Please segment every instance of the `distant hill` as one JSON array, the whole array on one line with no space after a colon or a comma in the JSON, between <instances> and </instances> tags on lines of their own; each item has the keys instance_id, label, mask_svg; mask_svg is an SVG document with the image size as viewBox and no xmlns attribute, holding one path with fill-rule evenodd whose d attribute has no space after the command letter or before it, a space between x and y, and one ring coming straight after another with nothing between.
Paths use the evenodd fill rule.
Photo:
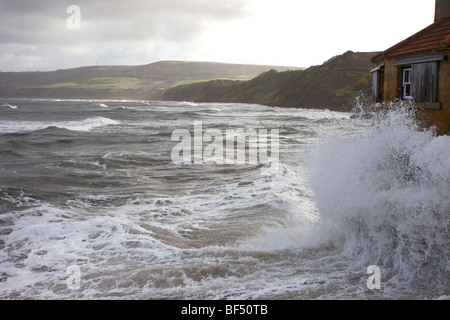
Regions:
<instances>
[{"instance_id":1,"label":"distant hill","mask_svg":"<svg viewBox=\"0 0 450 320\"><path fill-rule=\"evenodd\" d=\"M234 64L206 62L164 61L140 66L98 66L84 67L46 72L0 72L0 97L5 98L67 98L90 99L137 99L160 100L166 88L183 84L209 81L213 79L249 80L266 71L275 68L281 71L291 69L302 69L293 67Z\"/></svg>"},{"instance_id":2,"label":"distant hill","mask_svg":"<svg viewBox=\"0 0 450 320\"><path fill-rule=\"evenodd\" d=\"M226 80L215 80L208 82L177 86L167 90L162 98L166 100L202 102L222 102L253 103L271 106L313 108L326 108L332 110L351 111L356 96L364 94L368 100L371 96L371 76L370 71L372 67L369 59L377 53L357 53L349 51L341 55L332 58L320 66L314 66L302 71L296 70L280 72L275 70L270 70L249 81L241 82Z\"/></svg>"}]
</instances>

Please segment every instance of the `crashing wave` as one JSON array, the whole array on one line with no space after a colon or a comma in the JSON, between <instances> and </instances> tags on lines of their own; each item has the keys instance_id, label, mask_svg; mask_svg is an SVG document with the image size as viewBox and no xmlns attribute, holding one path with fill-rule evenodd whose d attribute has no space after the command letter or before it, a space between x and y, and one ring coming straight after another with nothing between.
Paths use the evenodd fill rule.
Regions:
<instances>
[{"instance_id":1,"label":"crashing wave","mask_svg":"<svg viewBox=\"0 0 450 320\"><path fill-rule=\"evenodd\" d=\"M443 294L450 286L449 262L450 190L450 136L436 136L433 130L420 129L415 120L414 112L409 105L400 103L392 106L386 114L375 115L373 125L367 132L349 137L328 137L314 152L311 159L315 167L311 176L311 185L315 194L315 200L322 219L345 236L345 249L347 253L360 257L362 261L381 266L392 283L405 278L411 286L430 285Z\"/></svg>"}]
</instances>

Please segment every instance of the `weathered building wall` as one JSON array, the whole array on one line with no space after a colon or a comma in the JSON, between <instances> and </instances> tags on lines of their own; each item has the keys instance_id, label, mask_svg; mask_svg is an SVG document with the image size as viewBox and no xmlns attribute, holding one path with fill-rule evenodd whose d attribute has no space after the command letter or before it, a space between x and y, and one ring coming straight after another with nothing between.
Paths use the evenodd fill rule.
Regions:
<instances>
[{"instance_id":1,"label":"weathered building wall","mask_svg":"<svg viewBox=\"0 0 450 320\"><path fill-rule=\"evenodd\" d=\"M400 97L401 87L401 72L398 67L392 65L393 61L388 59L385 63L384 76L384 89L383 87L384 95L384 101L393 101Z\"/></svg>"},{"instance_id":2,"label":"weathered building wall","mask_svg":"<svg viewBox=\"0 0 450 320\"><path fill-rule=\"evenodd\" d=\"M450 37L449 33L450 27L450 0L435 0L435 22L431 25L394 46L375 56L370 60L377 66L373 71L373 79L378 81L373 84L374 90L373 101L388 103L404 98L402 93L403 67L411 67L410 78L408 84L410 88L405 96L413 98L420 111L419 120L426 126L436 126L439 134L450 134ZM384 84L379 83L380 78L384 78Z\"/></svg>"},{"instance_id":3,"label":"weathered building wall","mask_svg":"<svg viewBox=\"0 0 450 320\"><path fill-rule=\"evenodd\" d=\"M450 110L450 62L447 58L447 60L441 61L439 65L439 78L438 97L438 101L440 101L442 105L442 109L445 110ZM447 54L450 55L450 53Z\"/></svg>"},{"instance_id":4,"label":"weathered building wall","mask_svg":"<svg viewBox=\"0 0 450 320\"><path fill-rule=\"evenodd\" d=\"M438 133L443 134L450 134L450 60L445 60L440 62L439 67L438 94L438 100L441 104L441 110L426 110L419 114L427 127L433 125L437 127Z\"/></svg>"},{"instance_id":5,"label":"weathered building wall","mask_svg":"<svg viewBox=\"0 0 450 320\"><path fill-rule=\"evenodd\" d=\"M438 95L437 94L439 104L424 104L418 103L419 108L424 109L418 113L418 119L424 127L436 126L437 130L439 134L450 134L450 62L448 59L439 62ZM402 68L397 66L393 66L395 59L389 59L384 61L385 66L384 70L383 101L386 102L394 101L401 98L402 82Z\"/></svg>"}]
</instances>

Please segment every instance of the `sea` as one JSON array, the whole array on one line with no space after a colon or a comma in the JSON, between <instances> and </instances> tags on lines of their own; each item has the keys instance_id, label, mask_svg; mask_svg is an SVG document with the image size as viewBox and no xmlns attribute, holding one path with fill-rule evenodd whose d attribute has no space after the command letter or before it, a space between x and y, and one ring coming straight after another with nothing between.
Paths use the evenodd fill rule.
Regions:
<instances>
[{"instance_id":1,"label":"sea","mask_svg":"<svg viewBox=\"0 0 450 320\"><path fill-rule=\"evenodd\" d=\"M0 99L0 299L95 300L368 300L394 299L450 300L449 228L450 224L450 136L437 136L432 129L422 129L416 124L409 108L398 106L386 113L362 118L349 113L324 110L270 107L252 104L117 100ZM276 147L255 149L273 156L253 161L220 161L223 156L219 147L215 149L215 161L202 161L213 139L206 139L207 130L216 134L215 147L221 145L235 146L236 141L225 134L231 130L238 133L256 132L258 143ZM249 138L246 159L251 160Z\"/></svg>"}]
</instances>

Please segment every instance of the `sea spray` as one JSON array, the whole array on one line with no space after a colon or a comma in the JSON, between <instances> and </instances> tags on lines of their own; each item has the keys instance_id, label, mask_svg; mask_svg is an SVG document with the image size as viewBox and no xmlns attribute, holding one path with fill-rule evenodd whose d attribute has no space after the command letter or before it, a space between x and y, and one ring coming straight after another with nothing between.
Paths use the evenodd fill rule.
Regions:
<instances>
[{"instance_id":1,"label":"sea spray","mask_svg":"<svg viewBox=\"0 0 450 320\"><path fill-rule=\"evenodd\" d=\"M344 250L348 254L356 257L360 263L375 264L382 268L388 285L397 286L406 284L409 289L426 286L437 295L448 295L450 291L449 253L450 191L450 136L436 136L433 130L420 129L415 120L414 111L409 104L400 103L391 105L386 113L375 115L372 127L362 133L343 137L329 136L312 152L311 159L314 166L310 179L315 201L323 223L342 233L345 238Z\"/></svg>"},{"instance_id":2,"label":"sea spray","mask_svg":"<svg viewBox=\"0 0 450 320\"><path fill-rule=\"evenodd\" d=\"M384 126L385 122L366 119L350 120L350 114L322 110L279 108L240 104L201 104L193 108L180 102L151 102L151 108L139 101L108 101L109 109L100 109L90 101L42 101L20 100L18 110L3 110L0 125L5 131L0 132L0 299L294 299L423 299L448 298L448 241L444 210L448 202L448 191L443 188L448 180L448 140L407 126ZM171 140L172 131L188 127L194 121L201 121L209 128L280 128L280 160L278 165L185 166L172 163L170 153L175 144ZM392 131L417 143L401 150L415 150L392 161L392 156L380 161L382 148L403 144L391 142ZM403 188L407 203L418 218L404 218L406 210L394 197L401 198ZM313 179L325 178L335 184L318 186ZM377 160L389 168L389 172L374 170ZM317 162L310 161L309 154L319 144L319 148L314 152ZM420 221L429 211L435 220ZM407 250L423 253L424 261L420 262L420 254L410 255ZM352 212L358 204L363 214ZM338 179L347 176L352 185ZM384 177L383 183L374 184L378 177ZM401 176L397 167L406 167ZM323 137L329 131L335 138ZM349 208L332 208L336 204ZM353 188L357 194L346 194Z\"/></svg>"}]
</instances>

